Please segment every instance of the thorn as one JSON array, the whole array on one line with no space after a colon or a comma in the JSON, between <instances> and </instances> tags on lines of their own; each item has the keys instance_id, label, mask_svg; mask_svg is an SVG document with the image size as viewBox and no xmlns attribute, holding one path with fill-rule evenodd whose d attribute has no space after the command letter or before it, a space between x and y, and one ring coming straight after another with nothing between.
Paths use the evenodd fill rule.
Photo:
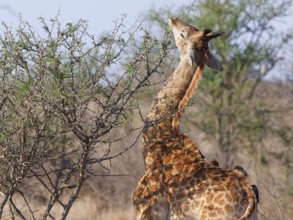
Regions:
<instances>
[{"instance_id":1,"label":"thorn","mask_svg":"<svg viewBox=\"0 0 293 220\"><path fill-rule=\"evenodd\" d=\"M243 167L237 165L237 166L234 167L234 170L238 170L240 172L246 177L248 176L248 173L243 169L245 168L241 168Z\"/></svg>"},{"instance_id":2,"label":"thorn","mask_svg":"<svg viewBox=\"0 0 293 220\"><path fill-rule=\"evenodd\" d=\"M62 186L62 190L64 188L73 189L77 187L77 184L73 184L69 185L70 184L65 184Z\"/></svg>"},{"instance_id":3,"label":"thorn","mask_svg":"<svg viewBox=\"0 0 293 220\"><path fill-rule=\"evenodd\" d=\"M251 186L254 193L256 197L257 203L259 203L259 192L258 187L254 184L251 185Z\"/></svg>"}]
</instances>

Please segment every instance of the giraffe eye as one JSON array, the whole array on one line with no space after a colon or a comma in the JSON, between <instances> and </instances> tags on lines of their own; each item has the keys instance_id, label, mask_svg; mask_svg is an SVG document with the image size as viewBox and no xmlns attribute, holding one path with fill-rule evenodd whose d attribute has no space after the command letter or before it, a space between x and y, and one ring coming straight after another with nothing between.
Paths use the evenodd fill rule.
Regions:
<instances>
[{"instance_id":1,"label":"giraffe eye","mask_svg":"<svg viewBox=\"0 0 293 220\"><path fill-rule=\"evenodd\" d=\"M184 33L181 33L181 37L184 38L186 37L182 34Z\"/></svg>"}]
</instances>

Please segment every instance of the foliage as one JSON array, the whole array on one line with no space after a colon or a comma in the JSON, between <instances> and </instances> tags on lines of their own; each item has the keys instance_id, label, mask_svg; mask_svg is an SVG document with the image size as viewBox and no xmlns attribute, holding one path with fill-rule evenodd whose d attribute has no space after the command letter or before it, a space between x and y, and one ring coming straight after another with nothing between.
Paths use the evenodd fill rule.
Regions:
<instances>
[{"instance_id":1,"label":"foliage","mask_svg":"<svg viewBox=\"0 0 293 220\"><path fill-rule=\"evenodd\" d=\"M149 84L148 78L153 74L162 72L161 66L167 65L165 58L169 50L167 34L162 42L158 41L138 24L134 25L130 30L123 30L123 18L117 21L112 32L103 34L98 39L87 32L87 23L81 20L75 24L71 23L62 26L56 17L48 22L40 18L43 28L42 37L26 22L21 21L19 28L15 31L4 24L6 30L0 37L0 167L0 190L3 197L0 207L0 219L6 209L13 220L17 216L22 219L36 219L41 211L42 219L53 218L65 219L85 182L89 177L97 175L95 167L99 166L104 167L103 162L112 160L127 151L132 145L125 147L123 141L131 133L139 128L131 124L131 115L139 112L137 97L142 88ZM28 198L32 198L32 189L46 192L45 209L35 213ZM53 210L58 206L63 208L62 216L56 217ZM135 32L141 37L137 46L134 42ZM113 151L113 146L116 142L120 143L120 148ZM116 130L121 127L126 127L124 134Z\"/></svg>"}]
</instances>

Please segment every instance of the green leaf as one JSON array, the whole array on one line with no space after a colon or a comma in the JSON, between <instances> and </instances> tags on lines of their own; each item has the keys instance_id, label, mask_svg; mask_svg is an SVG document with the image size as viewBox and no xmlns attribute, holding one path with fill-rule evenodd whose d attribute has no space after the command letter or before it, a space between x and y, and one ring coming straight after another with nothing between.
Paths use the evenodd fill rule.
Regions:
<instances>
[{"instance_id":1,"label":"green leaf","mask_svg":"<svg viewBox=\"0 0 293 220\"><path fill-rule=\"evenodd\" d=\"M133 68L130 64L126 64L125 66L126 68L125 72L126 74L130 74L133 73L134 69Z\"/></svg>"}]
</instances>

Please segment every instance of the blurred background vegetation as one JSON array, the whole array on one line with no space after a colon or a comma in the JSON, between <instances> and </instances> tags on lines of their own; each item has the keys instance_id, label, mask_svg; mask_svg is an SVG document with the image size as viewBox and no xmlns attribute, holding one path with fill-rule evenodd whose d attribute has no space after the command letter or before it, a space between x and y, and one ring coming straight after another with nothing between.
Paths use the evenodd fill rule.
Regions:
<instances>
[{"instance_id":1,"label":"blurred background vegetation","mask_svg":"<svg viewBox=\"0 0 293 220\"><path fill-rule=\"evenodd\" d=\"M216 31L224 31L226 35L212 42L211 49L221 61L224 69L221 73L206 68L199 88L187 107L181 128L196 141L207 160L218 159L221 167L230 168L240 164L248 172L251 183L257 184L260 191L259 219L290 219L293 214L293 172L293 80L292 61L288 58L292 51L292 29L281 33L276 24L286 18L292 5L292 0L254 0L235 1L231 0L202 0L177 8L162 8L148 11L146 23L137 23L128 31L123 26L123 17L117 21L113 31L97 38L87 33L87 22L60 24L58 18L49 20L40 19L46 36L41 38L28 23L21 21L18 30L7 28L0 38L0 177L1 196L0 215L4 219L133 219L132 192L144 170L139 136L145 116L156 93L178 64L179 58L171 35L167 27L167 18L175 15L199 28L210 28ZM277 72L277 78L268 77L272 71Z\"/></svg>"}]
</instances>

